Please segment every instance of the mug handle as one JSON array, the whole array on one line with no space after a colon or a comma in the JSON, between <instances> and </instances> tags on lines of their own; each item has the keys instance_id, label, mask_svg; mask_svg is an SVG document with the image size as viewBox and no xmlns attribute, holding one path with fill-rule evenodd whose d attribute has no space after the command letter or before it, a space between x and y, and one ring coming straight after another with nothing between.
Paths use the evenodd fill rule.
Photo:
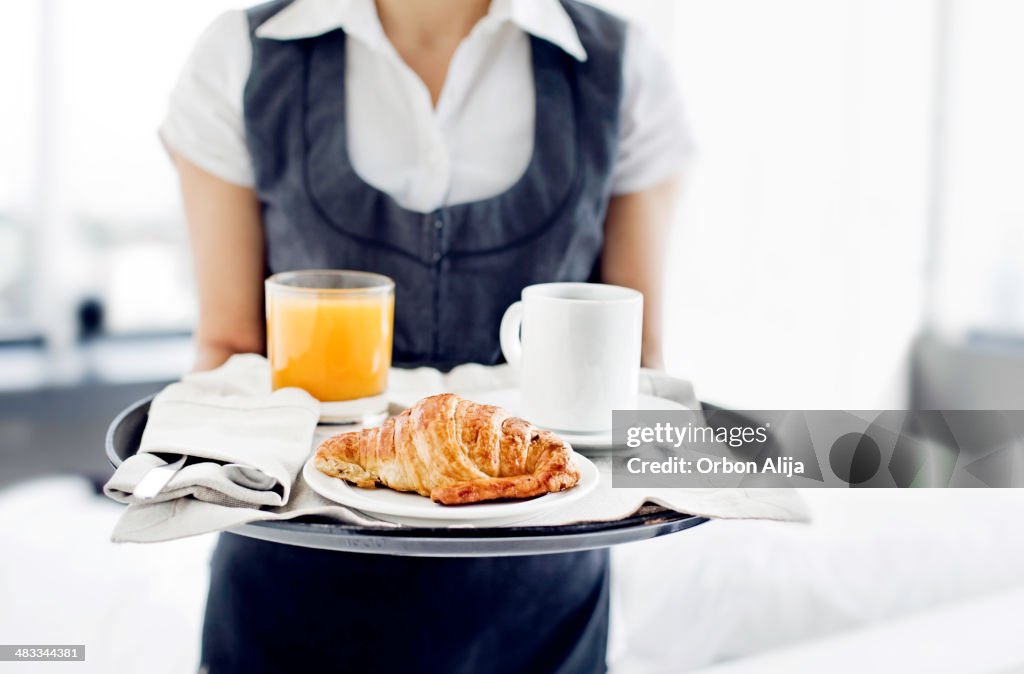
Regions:
<instances>
[{"instance_id":1,"label":"mug handle","mask_svg":"<svg viewBox=\"0 0 1024 674\"><path fill-rule=\"evenodd\" d=\"M508 363L514 368L519 368L522 354L521 329L523 318L523 306L521 301L517 301L508 307L501 321L499 333L500 344L503 355Z\"/></svg>"}]
</instances>

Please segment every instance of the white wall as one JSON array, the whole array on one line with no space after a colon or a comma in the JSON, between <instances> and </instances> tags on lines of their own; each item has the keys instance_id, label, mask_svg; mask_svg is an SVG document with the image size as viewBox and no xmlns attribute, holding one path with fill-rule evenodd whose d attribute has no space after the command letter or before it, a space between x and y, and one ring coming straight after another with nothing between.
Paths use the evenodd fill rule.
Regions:
<instances>
[{"instance_id":1,"label":"white wall","mask_svg":"<svg viewBox=\"0 0 1024 674\"><path fill-rule=\"evenodd\" d=\"M976 329L1020 335L1024 330L1024 123L1024 87L1017 85L1024 77L1024 4L1018 0L948 0L950 8L949 73L943 101L946 113L939 190L942 235L937 244L936 284L931 315L936 328L945 333L961 334Z\"/></svg>"},{"instance_id":2,"label":"white wall","mask_svg":"<svg viewBox=\"0 0 1024 674\"><path fill-rule=\"evenodd\" d=\"M606 3L650 23L675 63L700 153L690 176L672 247L667 332L667 356L670 369L693 379L701 397L748 408L867 408L904 405L907 350L921 316L929 173L934 5L927 0L894 3L883 0L679 0L674 2Z\"/></svg>"}]
</instances>

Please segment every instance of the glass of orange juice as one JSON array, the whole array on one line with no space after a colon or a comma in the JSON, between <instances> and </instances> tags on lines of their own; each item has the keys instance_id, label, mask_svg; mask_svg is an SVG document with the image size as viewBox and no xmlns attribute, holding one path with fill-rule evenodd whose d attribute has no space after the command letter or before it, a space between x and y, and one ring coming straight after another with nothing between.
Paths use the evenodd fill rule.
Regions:
<instances>
[{"instance_id":1,"label":"glass of orange juice","mask_svg":"<svg viewBox=\"0 0 1024 674\"><path fill-rule=\"evenodd\" d=\"M268 359L271 366L273 389L299 386L321 402L321 421L343 423L367 423L385 414L387 405L385 392L391 359L393 332L394 282L388 277L374 273L340 270L306 270L275 274L265 281Z\"/></svg>"}]
</instances>

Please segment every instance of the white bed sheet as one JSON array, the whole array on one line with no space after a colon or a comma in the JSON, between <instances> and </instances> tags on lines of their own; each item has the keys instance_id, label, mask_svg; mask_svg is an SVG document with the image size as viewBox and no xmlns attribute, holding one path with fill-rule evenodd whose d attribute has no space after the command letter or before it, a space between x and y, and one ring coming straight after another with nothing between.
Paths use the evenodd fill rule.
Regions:
<instances>
[{"instance_id":1,"label":"white bed sheet","mask_svg":"<svg viewBox=\"0 0 1024 674\"><path fill-rule=\"evenodd\" d=\"M701 674L787 674L803 672L827 672L831 674L863 674L867 672L917 672L931 674L1007 674L1024 671L1024 650L1020 645L1020 633L1024 620L1024 586L1018 586L876 624L862 629L847 631L835 635L696 670Z\"/></svg>"},{"instance_id":2,"label":"white bed sheet","mask_svg":"<svg viewBox=\"0 0 1024 674\"><path fill-rule=\"evenodd\" d=\"M743 521L715 521L664 539L616 548L613 553L612 630L609 659L612 674L676 674L687 669L764 652L977 596L1024 583L1024 490L976 490L868 491L808 490L803 493L817 517L812 525ZM213 535L158 545L114 545L106 542L121 507L96 496L80 478L62 478L36 482L0 492L0 632L7 642L87 643L89 656L81 672L144 671L155 674L195 671ZM64 665L35 665L39 671L63 671Z\"/></svg>"},{"instance_id":3,"label":"white bed sheet","mask_svg":"<svg viewBox=\"0 0 1024 674\"><path fill-rule=\"evenodd\" d=\"M0 633L5 644L86 644L85 663L32 663L32 672L145 672L149 674L178 674L197 671L200 628L209 575L208 564L215 536L207 536L157 545L116 545L109 542L110 533L123 507L98 495L83 479L69 477L35 481L0 492ZM0 663L0 672L19 670L17 663Z\"/></svg>"},{"instance_id":4,"label":"white bed sheet","mask_svg":"<svg viewBox=\"0 0 1024 674\"><path fill-rule=\"evenodd\" d=\"M802 490L816 518L811 525L745 521L715 521L674 536L614 549L613 612L609 661L612 674L671 673L752 654L873 623L1024 583L1024 490L821 490Z\"/></svg>"}]
</instances>

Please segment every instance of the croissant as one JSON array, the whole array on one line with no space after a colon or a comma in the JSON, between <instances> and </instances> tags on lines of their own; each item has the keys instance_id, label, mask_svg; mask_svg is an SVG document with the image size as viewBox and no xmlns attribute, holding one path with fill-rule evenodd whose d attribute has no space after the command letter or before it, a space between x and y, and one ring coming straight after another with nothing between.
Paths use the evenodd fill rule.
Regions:
<instances>
[{"instance_id":1,"label":"croissant","mask_svg":"<svg viewBox=\"0 0 1024 674\"><path fill-rule=\"evenodd\" d=\"M578 483L580 476L574 465L572 447L553 433L538 429L498 407L478 404L453 394L442 394L425 398L378 427L338 435L323 442L316 451L314 464L321 472L369 489L381 484L399 491L415 492L446 505L473 503L495 499L532 497L571 488Z\"/></svg>"}]
</instances>

